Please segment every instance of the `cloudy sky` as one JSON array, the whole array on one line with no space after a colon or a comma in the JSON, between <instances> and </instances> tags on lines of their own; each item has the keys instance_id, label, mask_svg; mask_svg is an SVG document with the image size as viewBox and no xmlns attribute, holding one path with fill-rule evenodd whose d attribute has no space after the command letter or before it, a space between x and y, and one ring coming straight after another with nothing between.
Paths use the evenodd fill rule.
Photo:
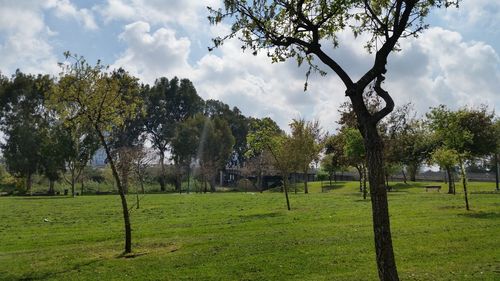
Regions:
<instances>
[{"instance_id":1,"label":"cloudy sky","mask_svg":"<svg viewBox=\"0 0 500 281\"><path fill-rule=\"evenodd\" d=\"M24 72L58 74L57 62L63 61L63 52L67 50L85 56L90 63L99 59L113 67L123 67L146 83L152 83L156 78L177 76L192 79L200 96L206 99L218 99L241 109L244 114L259 117L271 116L284 128L294 118L318 119L325 130L334 130L337 117L337 106L346 100L340 79L330 72L325 78L317 75L310 80L308 91L303 91L306 70L291 62L272 64L265 55L255 56L242 52L237 41L230 41L212 54L207 51L211 38L226 31L224 26L208 26L206 6L219 7L221 0L97 0L0 0L0 73L9 76L18 68ZM500 110L500 0L463 0L459 9L433 11L428 21L432 26L416 39L402 40L402 51L390 56L386 86L398 105L411 102L419 113L423 113L431 106L446 104L453 108L486 104L492 109ZM373 59L361 46L362 42L354 40L348 32L341 34L341 48L329 51L353 77L359 77L370 65Z\"/></svg>"}]
</instances>

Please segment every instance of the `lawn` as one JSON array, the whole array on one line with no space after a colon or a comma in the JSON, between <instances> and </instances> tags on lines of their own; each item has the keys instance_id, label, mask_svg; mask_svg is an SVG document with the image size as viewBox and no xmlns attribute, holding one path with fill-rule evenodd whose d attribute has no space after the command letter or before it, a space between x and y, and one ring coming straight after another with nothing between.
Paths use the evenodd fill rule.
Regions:
<instances>
[{"instance_id":1,"label":"lawn","mask_svg":"<svg viewBox=\"0 0 500 281\"><path fill-rule=\"evenodd\" d=\"M320 183L312 183L312 194L290 194L292 210L287 212L283 194L275 192L256 193L174 194L146 195L141 202L141 208L132 210L133 244L134 256L122 257L123 239L121 209L119 197L115 195L68 197L0 197L0 279L5 280L377 280L372 231L370 201L362 199L355 182L338 182L329 193L320 193ZM432 191L424 192L423 183L408 185L393 183L396 189L389 194L392 231L396 257L401 280L500 280L500 193L492 192L495 185L471 183L470 196L471 211L465 211L463 194L447 195L445 185L441 192Z\"/></svg>"}]
</instances>

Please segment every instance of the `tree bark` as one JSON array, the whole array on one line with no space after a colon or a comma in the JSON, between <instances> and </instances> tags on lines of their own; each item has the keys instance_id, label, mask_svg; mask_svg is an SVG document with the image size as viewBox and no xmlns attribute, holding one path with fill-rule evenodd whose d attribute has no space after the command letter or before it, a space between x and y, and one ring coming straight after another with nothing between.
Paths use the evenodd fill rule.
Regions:
<instances>
[{"instance_id":1,"label":"tree bark","mask_svg":"<svg viewBox=\"0 0 500 281\"><path fill-rule=\"evenodd\" d=\"M309 171L308 166L305 170L304 175L304 193L307 194L308 194L308 169Z\"/></svg>"},{"instance_id":2,"label":"tree bark","mask_svg":"<svg viewBox=\"0 0 500 281\"><path fill-rule=\"evenodd\" d=\"M363 199L366 200L367 196L367 171L366 167L362 166L363 174Z\"/></svg>"},{"instance_id":3,"label":"tree bark","mask_svg":"<svg viewBox=\"0 0 500 281\"><path fill-rule=\"evenodd\" d=\"M417 165L412 164L408 166L409 169L410 181L415 182L416 180L416 176L418 168Z\"/></svg>"},{"instance_id":4,"label":"tree bark","mask_svg":"<svg viewBox=\"0 0 500 281\"><path fill-rule=\"evenodd\" d=\"M76 178L75 177L75 172L73 169L71 172L71 187L72 197L75 197L76 196L75 191Z\"/></svg>"},{"instance_id":5,"label":"tree bark","mask_svg":"<svg viewBox=\"0 0 500 281\"><path fill-rule=\"evenodd\" d=\"M54 189L54 185L55 181L54 180L50 180L49 178L49 188L48 193L49 195L53 195L55 194Z\"/></svg>"},{"instance_id":6,"label":"tree bark","mask_svg":"<svg viewBox=\"0 0 500 281\"><path fill-rule=\"evenodd\" d=\"M159 158L160 170L160 178L159 176L160 189L163 193L164 192L166 191L165 176L165 172L164 155L164 151L162 150L160 150Z\"/></svg>"},{"instance_id":7,"label":"tree bark","mask_svg":"<svg viewBox=\"0 0 500 281\"><path fill-rule=\"evenodd\" d=\"M26 192L30 194L31 195L33 194L32 187L32 173L28 173L26 177Z\"/></svg>"},{"instance_id":8,"label":"tree bark","mask_svg":"<svg viewBox=\"0 0 500 281\"><path fill-rule=\"evenodd\" d=\"M470 210L469 206L467 188L467 181L465 167L463 160L460 160L460 166L462 181L463 186L464 190L464 195L466 207L467 212L468 211Z\"/></svg>"},{"instance_id":9,"label":"tree bark","mask_svg":"<svg viewBox=\"0 0 500 281\"><path fill-rule=\"evenodd\" d=\"M450 167L446 167L446 171L448 178L448 188L449 186L448 194L454 194L453 180L451 172L451 168Z\"/></svg>"},{"instance_id":10,"label":"tree bark","mask_svg":"<svg viewBox=\"0 0 500 281\"><path fill-rule=\"evenodd\" d=\"M499 176L500 178L499 173L500 173L499 170L500 166L499 168L499 157L498 153L495 153L495 167L496 183L496 190L499 191L500 191L499 184Z\"/></svg>"},{"instance_id":11,"label":"tree bark","mask_svg":"<svg viewBox=\"0 0 500 281\"><path fill-rule=\"evenodd\" d=\"M125 193L118 173L110 150L102 133L96 125L96 131L105 150L108 159L108 163L109 163L118 189L121 201L124 221L125 239L124 254L131 253L132 249L131 244L131 228L130 217L128 209L127 201Z\"/></svg>"},{"instance_id":12,"label":"tree bark","mask_svg":"<svg viewBox=\"0 0 500 281\"><path fill-rule=\"evenodd\" d=\"M288 193L288 177L289 176L285 175L283 177L283 187L285 195L286 200L287 208L289 211L291 210L290 205Z\"/></svg>"},{"instance_id":13,"label":"tree bark","mask_svg":"<svg viewBox=\"0 0 500 281\"><path fill-rule=\"evenodd\" d=\"M399 280L393 250L390 226L389 213L387 197L387 192L384 179L383 146L382 141L377 131L376 124L367 124L365 128L364 137L367 156L367 160L372 208L374 235L378 273L380 280Z\"/></svg>"},{"instance_id":14,"label":"tree bark","mask_svg":"<svg viewBox=\"0 0 500 281\"><path fill-rule=\"evenodd\" d=\"M356 170L358 171L359 177L359 188L360 192L363 192L363 184L362 186L363 180L363 174L360 166L355 166Z\"/></svg>"}]
</instances>

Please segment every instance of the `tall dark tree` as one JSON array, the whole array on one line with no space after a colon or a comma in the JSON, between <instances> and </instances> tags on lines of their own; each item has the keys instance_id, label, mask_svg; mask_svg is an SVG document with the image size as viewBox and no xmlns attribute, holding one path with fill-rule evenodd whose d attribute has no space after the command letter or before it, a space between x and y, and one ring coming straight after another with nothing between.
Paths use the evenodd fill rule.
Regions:
<instances>
[{"instance_id":1,"label":"tall dark tree","mask_svg":"<svg viewBox=\"0 0 500 281\"><path fill-rule=\"evenodd\" d=\"M231 21L230 33L226 36L213 39L215 46L219 46L227 39L237 36L243 43L243 48L255 53L261 50L265 50L274 62L284 61L289 58L295 58L299 64L308 63L311 70L317 70L318 66L313 59L317 58L337 74L345 86L347 95L350 99L357 117L359 129L364 138L366 147L372 205L376 255L380 280L399 280L393 252L383 166L383 145L377 129L378 122L393 110L394 103L389 93L382 88L382 84L385 79L387 61L389 56L398 46L399 39L417 34L428 26L423 22L432 7L458 5L457 1L435 0L345 1L312 1L296 0L274 1L261 0L249 2L245 0L229 0L224 2L223 8L218 10L210 9L211 14L209 19L212 24L217 24L226 19ZM340 43L338 33L350 26L355 36L365 32L370 36L365 45L367 50L375 53L373 65L358 79L354 80L327 50L329 46L337 47ZM369 87L373 88L375 94L385 101L385 107L375 112L370 112L362 97Z\"/></svg>"},{"instance_id":2,"label":"tall dark tree","mask_svg":"<svg viewBox=\"0 0 500 281\"><path fill-rule=\"evenodd\" d=\"M228 165L234 167L241 167L246 160L245 155L247 148L246 136L247 136L251 119L244 116L237 107L230 108L227 104L217 100L206 100L204 114L211 117L217 116L226 120L230 127L232 134L235 139L235 144Z\"/></svg>"},{"instance_id":3,"label":"tall dark tree","mask_svg":"<svg viewBox=\"0 0 500 281\"><path fill-rule=\"evenodd\" d=\"M145 124L147 132L154 148L158 151L160 168L160 186L162 191L165 191L165 155L175 135L176 126L195 114L202 111L204 105L203 101L198 95L192 83L187 79L180 80L176 77L169 81L167 78L156 79L155 83L147 93L146 104L146 119ZM180 183L176 183L176 188L180 189Z\"/></svg>"},{"instance_id":4,"label":"tall dark tree","mask_svg":"<svg viewBox=\"0 0 500 281\"><path fill-rule=\"evenodd\" d=\"M43 105L46 94L50 89L53 82L48 76L40 76L27 75L17 71L10 82L4 81L2 89L2 114L1 123L3 132L5 136L5 143L1 145L2 150L6 163L7 170L15 176L24 178L26 191L32 193L32 177L38 170L40 166L42 158L41 154L43 139L44 138L42 129L47 124L44 118L45 110Z\"/></svg>"}]
</instances>

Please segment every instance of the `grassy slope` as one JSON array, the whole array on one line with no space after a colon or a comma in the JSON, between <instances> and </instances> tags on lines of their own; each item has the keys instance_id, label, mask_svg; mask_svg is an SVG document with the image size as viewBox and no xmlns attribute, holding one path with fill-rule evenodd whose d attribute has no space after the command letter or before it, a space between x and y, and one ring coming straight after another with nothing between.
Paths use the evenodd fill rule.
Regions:
<instances>
[{"instance_id":1,"label":"grassy slope","mask_svg":"<svg viewBox=\"0 0 500 281\"><path fill-rule=\"evenodd\" d=\"M371 210L369 201L363 201L356 189L356 183L337 183L337 188L327 193L319 193L319 183L312 183L312 194L291 194L292 212L285 211L284 196L279 193L240 193L171 195L146 195L139 210L133 210L132 217L134 252L138 255L133 258L118 257L122 248L122 220L118 196L99 196L40 198L0 197L0 279L5 280L286 280L376 280L371 223ZM493 184L472 184L470 200L473 211L465 212L462 194L450 195L434 191L426 193L422 188L400 185L389 196L394 245L401 280L500 280L500 194L476 193L481 190L493 190Z\"/></svg>"}]
</instances>

